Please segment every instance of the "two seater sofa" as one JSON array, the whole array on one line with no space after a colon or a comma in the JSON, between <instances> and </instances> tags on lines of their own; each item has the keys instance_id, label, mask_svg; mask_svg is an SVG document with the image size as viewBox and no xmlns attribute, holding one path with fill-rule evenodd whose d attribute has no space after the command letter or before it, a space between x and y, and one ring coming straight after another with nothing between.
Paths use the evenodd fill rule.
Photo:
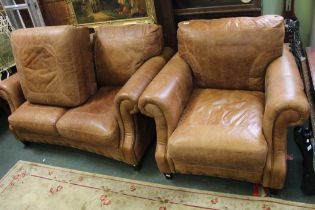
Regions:
<instances>
[{"instance_id":1,"label":"two seater sofa","mask_svg":"<svg viewBox=\"0 0 315 210\"><path fill-rule=\"evenodd\" d=\"M295 60L288 48L283 45L284 37L284 25L282 16L263 16L255 18L243 17L212 20L194 20L181 22L177 33L178 43L178 52L153 80L139 99L140 110L145 114L154 118L156 123L157 141L155 157L159 170L169 178L175 173L217 176L257 183L273 189L279 189L283 187L286 175L287 139L288 127L301 124L308 118L309 108L304 89Z\"/></svg>"},{"instance_id":2,"label":"two seater sofa","mask_svg":"<svg viewBox=\"0 0 315 210\"><path fill-rule=\"evenodd\" d=\"M10 107L9 126L18 139L23 142L38 142L70 146L106 156L126 163L133 166L138 167L145 150L153 139L154 129L153 121L139 112L138 105L138 100L144 89L173 55L173 50L169 48L164 48L162 30L160 26L153 24L137 24L139 25L116 26L106 26L97 28L91 40L88 28L69 26L62 26L22 29L12 32L11 42L17 68L17 74L0 83L0 97L7 101Z\"/></svg>"}]
</instances>

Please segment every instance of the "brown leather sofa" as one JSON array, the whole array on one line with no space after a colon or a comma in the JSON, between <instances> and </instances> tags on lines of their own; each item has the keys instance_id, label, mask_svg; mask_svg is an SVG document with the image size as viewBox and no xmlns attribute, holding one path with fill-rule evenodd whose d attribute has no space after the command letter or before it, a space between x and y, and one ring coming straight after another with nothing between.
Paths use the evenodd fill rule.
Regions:
<instances>
[{"instance_id":1,"label":"brown leather sofa","mask_svg":"<svg viewBox=\"0 0 315 210\"><path fill-rule=\"evenodd\" d=\"M246 17L211 20L193 20L180 23L178 31L178 52L151 82L139 99L139 109L145 114L154 118L156 123L157 137L157 143L155 156L159 170L168 177L175 173L206 175L243 180L254 183L261 183L266 187L277 189L283 188L286 175L287 136L288 126L293 126L303 123L309 114L309 106L304 92L304 88L294 58L287 47L283 46L284 34L283 18L279 16L263 16L255 18Z\"/></svg>"},{"instance_id":2,"label":"brown leather sofa","mask_svg":"<svg viewBox=\"0 0 315 210\"><path fill-rule=\"evenodd\" d=\"M163 47L162 27L152 24L139 24L124 26L106 26L97 28L91 45L88 29L69 26L48 27L16 30L12 34L11 41L17 67L18 73L0 83L0 97L7 101L10 107L9 126L19 140L23 142L38 142L70 146L106 156L132 165L137 166L150 142L153 138L150 129L154 131L154 122L140 113L137 105L139 97L149 83L173 55L173 49Z\"/></svg>"}]
</instances>

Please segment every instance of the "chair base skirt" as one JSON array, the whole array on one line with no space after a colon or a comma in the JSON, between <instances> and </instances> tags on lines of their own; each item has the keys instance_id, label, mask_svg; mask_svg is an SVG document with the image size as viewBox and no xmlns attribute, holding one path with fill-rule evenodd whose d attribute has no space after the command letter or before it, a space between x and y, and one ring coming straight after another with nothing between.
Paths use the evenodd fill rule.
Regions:
<instances>
[{"instance_id":1,"label":"chair base skirt","mask_svg":"<svg viewBox=\"0 0 315 210\"><path fill-rule=\"evenodd\" d=\"M208 166L203 166L190 164L186 164L178 163L174 162L174 165L176 173L186 174L201 175L211 176L225 178L237 180L241 181L245 181L253 183L261 184L262 182L262 178L263 172L262 170L258 171L250 171L234 169L221 168Z\"/></svg>"},{"instance_id":2,"label":"chair base skirt","mask_svg":"<svg viewBox=\"0 0 315 210\"><path fill-rule=\"evenodd\" d=\"M28 145L32 142L37 143L41 143L57 145L70 147L86 151L107 157L113 159L123 162L131 166L135 166L139 168L140 171L141 167L141 161L138 163L128 163L130 162L124 160L124 157L121 150L120 150L118 146L116 147L117 148L106 145L93 145L82 142L75 142L72 140L67 139L59 136L51 136L39 134L29 133L23 133L14 131L15 134L18 140L22 142L23 144L27 146Z\"/></svg>"}]
</instances>

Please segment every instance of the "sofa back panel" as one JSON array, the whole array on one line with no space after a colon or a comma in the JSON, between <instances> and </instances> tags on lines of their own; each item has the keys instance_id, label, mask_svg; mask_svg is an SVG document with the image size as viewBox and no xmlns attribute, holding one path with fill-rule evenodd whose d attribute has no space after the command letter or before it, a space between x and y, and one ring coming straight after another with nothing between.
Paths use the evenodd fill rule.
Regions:
<instances>
[{"instance_id":1,"label":"sofa back panel","mask_svg":"<svg viewBox=\"0 0 315 210\"><path fill-rule=\"evenodd\" d=\"M134 24L136 25L114 26L107 26L96 28L95 39L95 53L94 51L96 70L96 75L98 83L101 86L123 85L146 60L161 53L163 46L163 35L161 26L153 24Z\"/></svg>"},{"instance_id":2,"label":"sofa back panel","mask_svg":"<svg viewBox=\"0 0 315 210\"><path fill-rule=\"evenodd\" d=\"M266 68L270 62L282 55L284 36L284 29L283 18L280 16L271 16L229 18L210 20L192 20L179 23L178 35L179 49L179 54L190 66L193 72L195 83L197 87L206 88L231 89L252 90L263 91Z\"/></svg>"},{"instance_id":3,"label":"sofa back panel","mask_svg":"<svg viewBox=\"0 0 315 210\"><path fill-rule=\"evenodd\" d=\"M41 27L37 28L21 29L13 32L11 38L12 47L23 92L28 101L35 104L42 104L71 107L79 105L86 101L89 96L95 93L96 89L95 72L94 74L92 51L89 39L89 33L87 28L77 28L73 26L54 26L52 27Z\"/></svg>"}]
</instances>

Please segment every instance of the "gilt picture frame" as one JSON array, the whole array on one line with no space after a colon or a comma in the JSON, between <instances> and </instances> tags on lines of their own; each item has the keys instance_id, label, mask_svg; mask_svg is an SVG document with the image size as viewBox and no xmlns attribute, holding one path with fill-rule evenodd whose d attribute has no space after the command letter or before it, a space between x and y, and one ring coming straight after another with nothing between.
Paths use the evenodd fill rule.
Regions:
<instances>
[{"instance_id":1,"label":"gilt picture frame","mask_svg":"<svg viewBox=\"0 0 315 210\"><path fill-rule=\"evenodd\" d=\"M156 15L155 11L154 0L67 0L68 8L70 12L70 23L74 25L80 25L94 28L103 25L122 25L126 24L147 23L156 23Z\"/></svg>"}]
</instances>

